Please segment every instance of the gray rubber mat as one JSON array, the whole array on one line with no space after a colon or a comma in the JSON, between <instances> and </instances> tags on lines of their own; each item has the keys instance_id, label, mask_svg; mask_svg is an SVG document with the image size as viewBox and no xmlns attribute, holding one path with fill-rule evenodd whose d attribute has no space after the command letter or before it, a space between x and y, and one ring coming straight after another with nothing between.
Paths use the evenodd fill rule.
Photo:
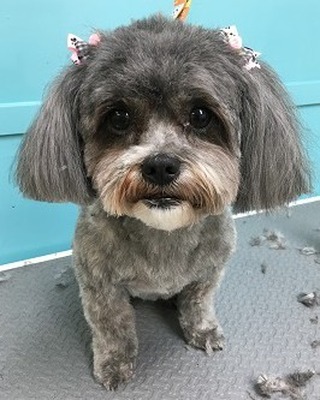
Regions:
<instances>
[{"instance_id":1,"label":"gray rubber mat","mask_svg":"<svg viewBox=\"0 0 320 400\"><path fill-rule=\"evenodd\" d=\"M238 249L228 267L216 301L217 313L226 337L226 346L224 351L208 356L185 345L176 317L176 310L165 304L151 303L139 301L135 303L140 345L135 380L113 393L107 392L94 382L91 373L90 335L82 313L76 284L70 270L70 258L26 267L0 276L0 400L95 399L155 400L159 399L236 400L261 398L254 390L254 381L261 374L281 376L297 371L315 370L318 374L320 370L320 346L315 346L315 340L320 340L320 306L308 308L297 301L297 295L302 292L312 292L320 289L320 267L318 255L303 255L299 249L306 247L313 247L320 252L320 202L291 208L291 217L282 214L269 217L261 215L237 220L238 234ZM285 249L274 249L274 241L251 240L263 234L263 229L280 230L286 240ZM320 376L316 374L302 391L306 400L320 400ZM279 394L274 394L272 399L286 398Z\"/></svg>"}]
</instances>

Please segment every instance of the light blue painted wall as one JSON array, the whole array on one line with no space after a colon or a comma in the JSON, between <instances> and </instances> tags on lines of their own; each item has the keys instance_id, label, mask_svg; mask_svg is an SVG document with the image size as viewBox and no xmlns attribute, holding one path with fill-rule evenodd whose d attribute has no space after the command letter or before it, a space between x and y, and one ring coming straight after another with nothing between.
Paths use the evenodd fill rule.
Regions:
<instances>
[{"instance_id":1,"label":"light blue painted wall","mask_svg":"<svg viewBox=\"0 0 320 400\"><path fill-rule=\"evenodd\" d=\"M76 206L41 203L23 199L9 180L9 174L16 150L21 138L41 101L43 91L49 82L70 60L65 45L67 32L72 32L86 39L95 27L109 29L155 12L161 12L170 16L172 9L172 0L125 0L118 2L107 0L94 0L83 2L72 0L2 0L0 7L0 44L1 52L0 75L0 264L63 250L70 248L77 211ZM262 52L264 58L276 69L292 94L307 128L306 142L314 166L315 184L314 195L320 195L320 51L318 35L320 10L320 0L270 0L264 3L253 0L230 0L226 2L211 0L193 0L189 21L209 27L221 27L236 23L246 45Z\"/></svg>"}]
</instances>

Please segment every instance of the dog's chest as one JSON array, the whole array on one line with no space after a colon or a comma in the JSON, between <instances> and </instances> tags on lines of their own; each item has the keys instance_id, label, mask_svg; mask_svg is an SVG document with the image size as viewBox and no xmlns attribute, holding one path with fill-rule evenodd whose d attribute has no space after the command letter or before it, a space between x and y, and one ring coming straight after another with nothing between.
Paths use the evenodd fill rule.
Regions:
<instances>
[{"instance_id":1,"label":"dog's chest","mask_svg":"<svg viewBox=\"0 0 320 400\"><path fill-rule=\"evenodd\" d=\"M203 223L186 230L175 231L171 233L146 228L140 224L136 224L131 221L126 221L123 226L125 234L124 240L118 243L113 257L118 260L117 267L114 271L116 277L132 295L153 300L158 297L169 297L181 291L183 287L194 281L205 280L212 277L216 269L221 268L225 260L229 255L233 246L233 237L231 238L229 230L213 220L208 220Z\"/></svg>"},{"instance_id":2,"label":"dog's chest","mask_svg":"<svg viewBox=\"0 0 320 400\"><path fill-rule=\"evenodd\" d=\"M174 242L169 243L165 241L155 243L149 240L145 240L137 235L130 240L132 240L127 249L130 258L124 257L121 268L122 282L127 289L132 295L148 299L154 299L158 297L169 297L182 290L183 287L201 275L201 269L197 260L201 251L201 244L186 242Z\"/></svg>"},{"instance_id":3,"label":"dog's chest","mask_svg":"<svg viewBox=\"0 0 320 400\"><path fill-rule=\"evenodd\" d=\"M149 228L139 221L125 217L116 219L111 217L103 218L100 214L92 218L85 214L80 218L76 234L74 252L77 259L83 261L76 263L76 268L81 269L85 268L94 281L104 279L116 286L122 286L132 295L146 299L167 298L179 292L187 285L193 282L211 280L214 273L218 271L229 257L234 248L235 240L234 224L228 212L220 216L207 218L200 223L189 228L177 230L170 233ZM80 275L85 271L81 270Z\"/></svg>"}]
</instances>

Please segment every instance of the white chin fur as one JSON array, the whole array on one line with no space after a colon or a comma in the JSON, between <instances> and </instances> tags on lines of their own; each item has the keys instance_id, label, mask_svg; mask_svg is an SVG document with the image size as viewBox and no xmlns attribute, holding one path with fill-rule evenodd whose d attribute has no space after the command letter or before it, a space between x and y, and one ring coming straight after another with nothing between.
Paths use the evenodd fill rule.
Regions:
<instances>
[{"instance_id":1,"label":"white chin fur","mask_svg":"<svg viewBox=\"0 0 320 400\"><path fill-rule=\"evenodd\" d=\"M133 206L131 215L136 218L140 220L148 226L156 229L168 231L172 231L179 228L191 225L196 222L197 219L194 211L190 204L186 202L181 202L180 204L167 209L157 208L151 208L145 205L143 202L139 201L136 205Z\"/></svg>"}]
</instances>

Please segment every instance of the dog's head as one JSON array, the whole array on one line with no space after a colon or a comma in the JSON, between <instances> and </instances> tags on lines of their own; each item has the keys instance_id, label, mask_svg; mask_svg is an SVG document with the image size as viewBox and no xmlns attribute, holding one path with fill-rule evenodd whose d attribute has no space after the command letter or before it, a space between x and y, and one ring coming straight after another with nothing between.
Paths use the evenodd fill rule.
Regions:
<instances>
[{"instance_id":1,"label":"dog's head","mask_svg":"<svg viewBox=\"0 0 320 400\"><path fill-rule=\"evenodd\" d=\"M309 189L309 175L298 132L298 125L292 105L274 73L264 64L252 70L244 69L244 58L226 43L220 31L191 26L157 16L118 29L111 33L100 32L100 44L89 48L89 57L82 65L69 67L54 84L37 118L27 133L20 150L17 172L17 180L23 193L37 200L74 202L80 204L88 204L98 198L106 212L113 215L126 215L138 218L148 225L161 229L170 230L191 224L209 214L219 214L232 203L237 210L271 209L287 202Z\"/></svg>"}]
</instances>

